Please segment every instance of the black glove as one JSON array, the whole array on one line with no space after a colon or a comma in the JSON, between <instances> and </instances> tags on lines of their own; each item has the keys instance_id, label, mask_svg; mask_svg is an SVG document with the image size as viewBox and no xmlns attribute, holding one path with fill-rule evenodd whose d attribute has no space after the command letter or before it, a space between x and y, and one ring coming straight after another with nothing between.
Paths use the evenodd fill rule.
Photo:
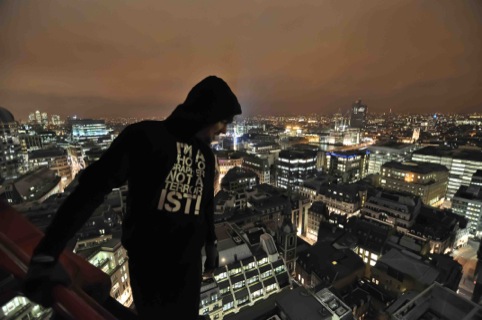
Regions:
<instances>
[{"instance_id":1,"label":"black glove","mask_svg":"<svg viewBox=\"0 0 482 320\"><path fill-rule=\"evenodd\" d=\"M34 255L31 260L23 286L23 291L26 297L31 301L46 307L50 307L53 305L54 301L52 289L58 284L66 285L66 286L70 285L71 281L70 277L60 263L56 260L49 256L39 255Z\"/></svg>"},{"instance_id":2,"label":"black glove","mask_svg":"<svg viewBox=\"0 0 482 320\"><path fill-rule=\"evenodd\" d=\"M218 244L215 243L211 244L205 244L206 259L204 265L204 273L212 271L216 268L219 267L219 254L217 249L217 245Z\"/></svg>"}]
</instances>

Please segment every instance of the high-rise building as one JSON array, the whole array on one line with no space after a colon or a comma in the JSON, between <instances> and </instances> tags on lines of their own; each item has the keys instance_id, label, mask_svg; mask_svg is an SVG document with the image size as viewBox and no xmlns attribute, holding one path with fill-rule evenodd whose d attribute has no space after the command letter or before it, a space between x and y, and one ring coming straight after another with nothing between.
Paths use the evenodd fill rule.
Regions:
<instances>
[{"instance_id":1,"label":"high-rise building","mask_svg":"<svg viewBox=\"0 0 482 320\"><path fill-rule=\"evenodd\" d=\"M320 186L316 199L321 201L326 204L330 213L337 215L350 217L359 214L360 209L362 206L362 200L367 198L367 190L356 184L333 184L329 185Z\"/></svg>"},{"instance_id":2,"label":"high-rise building","mask_svg":"<svg viewBox=\"0 0 482 320\"><path fill-rule=\"evenodd\" d=\"M453 149L441 147L437 147L429 146L414 152L412 156L412 161L436 163L447 167L449 171L449 177L447 193L447 199L451 200L455 193L459 190L460 186L469 186L473 174L482 167L482 151L479 149L473 149L463 148Z\"/></svg>"},{"instance_id":3,"label":"high-rise building","mask_svg":"<svg viewBox=\"0 0 482 320\"><path fill-rule=\"evenodd\" d=\"M415 162L401 162L391 161L382 165L382 168L380 184L383 189L391 191L407 193L421 197L422 201L425 205L436 206L441 205L445 197L448 183L448 169L444 166L439 164Z\"/></svg>"},{"instance_id":4,"label":"high-rise building","mask_svg":"<svg viewBox=\"0 0 482 320\"><path fill-rule=\"evenodd\" d=\"M472 179L470 184L474 186L478 186L482 187L482 169L480 170L478 170L473 174Z\"/></svg>"},{"instance_id":5,"label":"high-rise building","mask_svg":"<svg viewBox=\"0 0 482 320\"><path fill-rule=\"evenodd\" d=\"M414 144L407 144L390 142L388 143L378 144L367 147L370 152L370 157L368 167L368 174L377 174L381 173L381 168L384 163L391 161L397 161L401 162L404 161L409 160L413 152L420 148Z\"/></svg>"},{"instance_id":6,"label":"high-rise building","mask_svg":"<svg viewBox=\"0 0 482 320\"><path fill-rule=\"evenodd\" d=\"M115 238L102 241L100 244L92 245L93 240L82 240L77 242L75 253L81 256L98 268L110 276L112 284L110 291L110 296L126 307L130 307L132 305L133 301L129 275L127 253L121 244L120 239ZM82 245L85 249L81 249Z\"/></svg>"},{"instance_id":7,"label":"high-rise building","mask_svg":"<svg viewBox=\"0 0 482 320\"><path fill-rule=\"evenodd\" d=\"M479 170L473 175L471 184L468 186L460 186L458 190L452 199L452 211L455 213L465 217L469 220L470 224L469 228L471 236L482 237L482 187L479 182L481 170Z\"/></svg>"},{"instance_id":8,"label":"high-rise building","mask_svg":"<svg viewBox=\"0 0 482 320\"><path fill-rule=\"evenodd\" d=\"M415 219L420 213L422 206L420 198L399 194L383 192L379 192L376 196L369 197L361 211L362 216L367 219L373 220L379 223L396 227L397 231L404 233L407 233L415 223Z\"/></svg>"},{"instance_id":9,"label":"high-rise building","mask_svg":"<svg viewBox=\"0 0 482 320\"><path fill-rule=\"evenodd\" d=\"M355 151L337 152L326 152L326 161L324 165L324 171L329 174L340 178L342 183L352 183L360 180L367 176L368 165L370 154L369 150L353 150Z\"/></svg>"},{"instance_id":10,"label":"high-rise building","mask_svg":"<svg viewBox=\"0 0 482 320\"><path fill-rule=\"evenodd\" d=\"M39 110L36 110L35 113L35 117L37 124L41 124L42 123L42 119L41 114Z\"/></svg>"},{"instance_id":11,"label":"high-rise building","mask_svg":"<svg viewBox=\"0 0 482 320\"><path fill-rule=\"evenodd\" d=\"M329 213L326 204L320 201L315 201L309 209L307 214L305 218L304 217L305 222L302 227L301 233L310 241L316 243L318 239L318 234L320 226L322 222L327 220Z\"/></svg>"},{"instance_id":12,"label":"high-rise building","mask_svg":"<svg viewBox=\"0 0 482 320\"><path fill-rule=\"evenodd\" d=\"M239 167L234 167L228 171L221 181L221 188L226 191L242 192L253 187L258 184L259 179L257 175L253 171Z\"/></svg>"},{"instance_id":13,"label":"high-rise building","mask_svg":"<svg viewBox=\"0 0 482 320\"><path fill-rule=\"evenodd\" d=\"M48 124L48 114L45 112L44 111L41 115L42 120L42 124L43 126L47 126Z\"/></svg>"},{"instance_id":14,"label":"high-rise building","mask_svg":"<svg viewBox=\"0 0 482 320\"><path fill-rule=\"evenodd\" d=\"M61 124L60 116L58 115L52 115L51 120L53 125L57 126Z\"/></svg>"},{"instance_id":15,"label":"high-rise building","mask_svg":"<svg viewBox=\"0 0 482 320\"><path fill-rule=\"evenodd\" d=\"M279 154L277 165L277 178L276 176L277 186L292 191L297 191L305 180L314 176L316 172L317 154L316 152L307 150L303 151L296 150L282 150Z\"/></svg>"},{"instance_id":16,"label":"high-rise building","mask_svg":"<svg viewBox=\"0 0 482 320\"><path fill-rule=\"evenodd\" d=\"M230 169L237 167L241 167L243 162L243 155L239 153L231 151L217 151L215 155L217 163L217 169L219 173L219 183Z\"/></svg>"},{"instance_id":17,"label":"high-rise building","mask_svg":"<svg viewBox=\"0 0 482 320\"><path fill-rule=\"evenodd\" d=\"M354 128L358 128L362 129L365 128L366 124L367 112L368 110L367 105L362 104L362 100L358 100L352 105L351 112L350 126Z\"/></svg>"},{"instance_id":18,"label":"high-rise building","mask_svg":"<svg viewBox=\"0 0 482 320\"><path fill-rule=\"evenodd\" d=\"M68 185L71 183L74 177L77 172L74 173L71 166L72 161L68 151L62 148L56 148L36 150L29 153L29 169L32 170L42 167L48 167L50 170L55 172L57 176L62 179L61 188L61 192Z\"/></svg>"},{"instance_id":19,"label":"high-rise building","mask_svg":"<svg viewBox=\"0 0 482 320\"><path fill-rule=\"evenodd\" d=\"M266 183L270 184L270 168L268 159L259 157L252 155L244 155L242 166L244 168L250 170L254 172L258 175L260 185L261 184Z\"/></svg>"},{"instance_id":20,"label":"high-rise building","mask_svg":"<svg viewBox=\"0 0 482 320\"><path fill-rule=\"evenodd\" d=\"M56 174L47 167L43 167L22 176L20 178L4 183L4 188L3 192L0 192L0 198L11 204L18 204L28 202L34 202L41 203L49 197L62 191L61 188L61 178L55 175Z\"/></svg>"},{"instance_id":21,"label":"high-rise building","mask_svg":"<svg viewBox=\"0 0 482 320\"><path fill-rule=\"evenodd\" d=\"M35 113L30 113L28 117L29 121L29 123L35 123L36 121Z\"/></svg>"},{"instance_id":22,"label":"high-rise building","mask_svg":"<svg viewBox=\"0 0 482 320\"><path fill-rule=\"evenodd\" d=\"M21 175L25 170L24 159L18 132L18 124L11 113L6 109L0 107L0 184L3 180L10 179L15 179Z\"/></svg>"},{"instance_id":23,"label":"high-rise building","mask_svg":"<svg viewBox=\"0 0 482 320\"><path fill-rule=\"evenodd\" d=\"M73 141L77 141L96 140L100 138L104 138L108 137L110 133L107 128L104 120L82 119L73 119L75 120L70 120L72 136Z\"/></svg>"}]
</instances>

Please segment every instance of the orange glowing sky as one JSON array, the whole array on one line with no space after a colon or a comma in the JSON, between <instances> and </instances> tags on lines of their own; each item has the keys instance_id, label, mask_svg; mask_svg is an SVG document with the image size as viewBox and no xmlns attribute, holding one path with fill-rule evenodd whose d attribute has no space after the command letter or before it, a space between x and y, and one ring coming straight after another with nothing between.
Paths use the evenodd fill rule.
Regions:
<instances>
[{"instance_id":1,"label":"orange glowing sky","mask_svg":"<svg viewBox=\"0 0 482 320\"><path fill-rule=\"evenodd\" d=\"M398 112L455 112L482 111L482 0L365 0L316 0L312 1L252 0L234 1L218 0L198 1L176 0L0 0L0 105L13 113L16 119L25 119L29 113L38 110L63 116L76 114L82 117L124 116L153 117L166 117L176 105L183 101L189 89L205 76L213 74L224 78L238 96L246 115L263 114L281 115L286 114L330 113L347 110L354 100L361 98L373 112L393 111Z\"/></svg>"}]
</instances>

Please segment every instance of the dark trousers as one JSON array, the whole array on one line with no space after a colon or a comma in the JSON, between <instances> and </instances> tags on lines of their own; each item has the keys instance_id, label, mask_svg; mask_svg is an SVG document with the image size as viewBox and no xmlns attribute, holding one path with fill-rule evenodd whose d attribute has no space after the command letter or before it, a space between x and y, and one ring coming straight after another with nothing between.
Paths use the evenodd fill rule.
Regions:
<instances>
[{"instance_id":1,"label":"dark trousers","mask_svg":"<svg viewBox=\"0 0 482 320\"><path fill-rule=\"evenodd\" d=\"M153 259L149 259L134 257L129 257L129 273L133 298L136 310L140 319L170 319L191 320L198 319L200 294L201 274L201 257L191 262L174 262L169 259L161 259L161 263L155 263Z\"/></svg>"}]
</instances>

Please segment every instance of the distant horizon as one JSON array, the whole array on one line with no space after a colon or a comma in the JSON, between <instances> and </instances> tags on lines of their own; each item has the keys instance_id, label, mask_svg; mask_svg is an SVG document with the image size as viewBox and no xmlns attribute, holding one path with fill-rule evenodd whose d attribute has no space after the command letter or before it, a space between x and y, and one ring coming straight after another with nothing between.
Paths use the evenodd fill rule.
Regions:
<instances>
[{"instance_id":1,"label":"distant horizon","mask_svg":"<svg viewBox=\"0 0 482 320\"><path fill-rule=\"evenodd\" d=\"M118 114L141 118L168 116L177 105L183 102L189 90L206 76L217 75L225 80L237 96L246 116L262 115L333 114L340 109L345 113L358 98L367 104L370 112L407 112L440 113L455 111L467 113L482 111L482 1L357 0L335 1L300 0L295 2L245 0L241 2L214 0L207 2L168 1L161 3L155 0L119 1L115 0L66 2L62 0L28 1L5 0L0 3L0 105L9 110L19 119L26 119L29 113L38 110L64 117L75 114L85 118L111 117Z\"/></svg>"},{"instance_id":2,"label":"distant horizon","mask_svg":"<svg viewBox=\"0 0 482 320\"><path fill-rule=\"evenodd\" d=\"M89 116L81 117L77 114L73 114L64 116L54 112L55 113L47 113L50 122L53 115L58 115L62 120L66 120L67 118L76 117L79 119L90 119L111 120L130 119L134 120L151 119L163 119L167 117L159 116L133 116L121 115L101 116L95 117ZM330 117L339 114L337 111L333 113L325 114L321 113L299 114L269 115L270 114L256 115L240 115L235 118L239 119L254 118L268 118L272 117L285 118L296 117L300 118L302 117L309 118L314 116L319 117ZM430 117L436 115L447 116L462 115L460 116L480 115L482 118L482 110L478 112L435 112L431 113L425 112L421 113L409 112L393 112L393 109L391 115L400 116L423 116ZM389 112L372 112L368 111L367 117L376 116L382 116L390 114ZM28 115L24 118L17 118L10 109L4 108L11 112L14 117L15 121L24 122L28 122ZM344 116L350 116L347 114L341 114ZM39 110L42 114L45 111ZM29 113L33 113L37 110Z\"/></svg>"},{"instance_id":3,"label":"distant horizon","mask_svg":"<svg viewBox=\"0 0 482 320\"><path fill-rule=\"evenodd\" d=\"M22 119L27 120L29 114L38 110L41 112L46 112L50 115L58 115L64 118L75 115L84 118L113 118L117 117L136 118L166 118L177 105L173 107L171 111L164 115L156 114L154 113L148 114L142 113L142 108L136 108L135 112L132 108L128 108L121 111L123 115L115 114L117 113L105 114L95 114L90 106L83 108L79 106L79 111L68 114L64 112L55 109L51 106L45 109L39 108L30 111L24 110L19 117L15 109L9 109L8 106L0 104L0 106L10 111L15 119ZM243 110L242 117L253 117L260 116L271 117L269 116L277 117L308 116L314 114L327 116L339 113L348 113L351 108L351 103L343 109L339 108L338 109L324 112L318 112L314 111L298 114L294 113L285 113L271 114L267 112L260 114L247 113ZM443 112L433 109L433 111L425 110L421 112L409 111L403 111L403 112L392 109L391 113L400 115L441 114L465 114L482 113L482 105L479 106L463 108L460 112L448 111ZM379 110L372 111L373 107L366 103L368 110L368 114L386 114L390 113L389 109L385 111ZM153 110L150 106L147 110ZM365 104L364 100L361 101Z\"/></svg>"}]
</instances>

